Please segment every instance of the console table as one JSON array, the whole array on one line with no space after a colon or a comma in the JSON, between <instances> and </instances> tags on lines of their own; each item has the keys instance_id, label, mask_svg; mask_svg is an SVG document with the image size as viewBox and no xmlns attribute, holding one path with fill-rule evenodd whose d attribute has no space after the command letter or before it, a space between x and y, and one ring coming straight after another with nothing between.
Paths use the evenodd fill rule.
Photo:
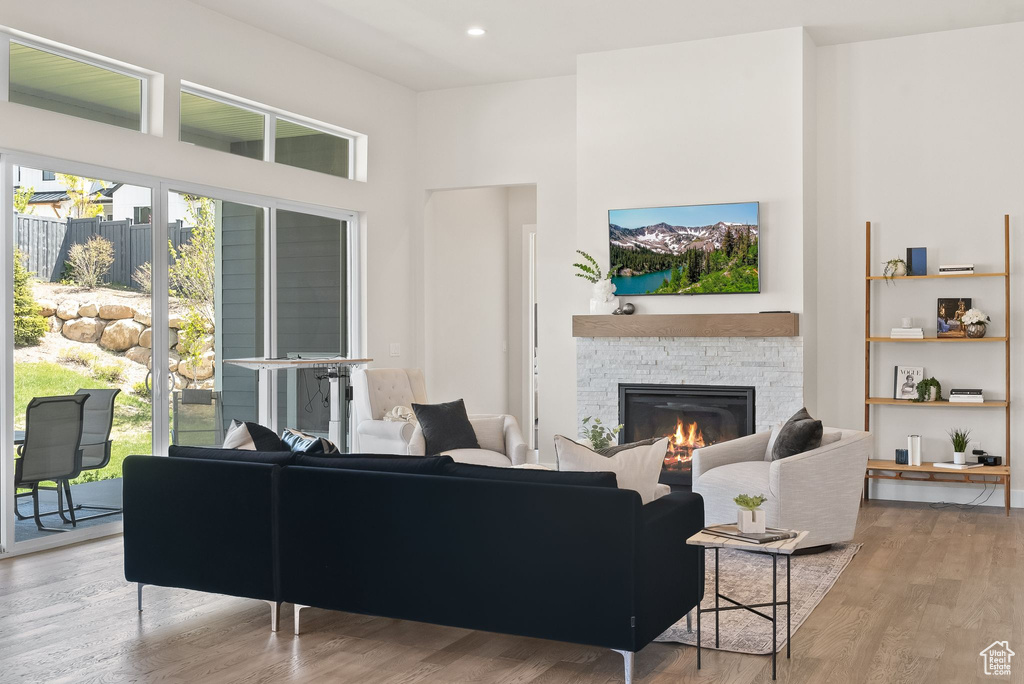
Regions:
<instances>
[{"instance_id":1,"label":"console table","mask_svg":"<svg viewBox=\"0 0 1024 684\"><path fill-rule=\"evenodd\" d=\"M330 414L328 439L342 450L343 446L341 430L341 409L344 399L341 392L341 378L349 367L373 362L371 358L321 357L313 357L303 358L300 354L293 357L258 357L227 359L223 362L256 371L264 370L273 371L292 369L323 369L330 384Z\"/></svg>"}]
</instances>

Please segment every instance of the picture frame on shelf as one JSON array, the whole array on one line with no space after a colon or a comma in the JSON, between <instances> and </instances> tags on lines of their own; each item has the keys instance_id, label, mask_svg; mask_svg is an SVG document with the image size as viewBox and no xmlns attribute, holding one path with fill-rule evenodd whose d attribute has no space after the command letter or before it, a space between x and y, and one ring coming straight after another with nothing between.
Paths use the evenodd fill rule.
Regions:
<instances>
[{"instance_id":1,"label":"picture frame on shelf","mask_svg":"<svg viewBox=\"0 0 1024 684\"><path fill-rule=\"evenodd\" d=\"M911 401L917 398L917 384L924 378L924 368L913 366L898 366L894 367L894 381L893 398L897 400L902 400Z\"/></svg>"},{"instance_id":2,"label":"picture frame on shelf","mask_svg":"<svg viewBox=\"0 0 1024 684\"><path fill-rule=\"evenodd\" d=\"M936 333L938 338L966 338L966 331L960 320L967 310L972 308L972 298L958 297L960 298L938 298L937 305Z\"/></svg>"}]
</instances>

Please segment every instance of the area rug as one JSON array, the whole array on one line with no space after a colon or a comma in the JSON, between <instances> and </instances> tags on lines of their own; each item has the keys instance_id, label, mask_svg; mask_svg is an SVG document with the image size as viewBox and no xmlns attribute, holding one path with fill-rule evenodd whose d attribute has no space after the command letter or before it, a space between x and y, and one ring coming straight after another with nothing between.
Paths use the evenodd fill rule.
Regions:
<instances>
[{"instance_id":1,"label":"area rug","mask_svg":"<svg viewBox=\"0 0 1024 684\"><path fill-rule=\"evenodd\" d=\"M793 634L833 586L860 548L862 544L836 544L828 551L818 554L791 557L791 576L793 617L791 627ZM731 549L720 549L720 569L719 592L745 604L771 602L772 562L770 556ZM731 610L720 614L720 650L753 654L767 654L772 652L771 622L744 610ZM697 635L696 612L692 616L692 632L688 632L684 618L664 632L656 641L681 643L695 646ZM714 550L705 549L705 597L701 605L706 609L714 607ZM701 615L702 648L715 648L714 613ZM778 609L778 647L781 651L786 645L786 607L781 605ZM778 599L784 601L786 589L785 559L780 556L778 566ZM770 615L769 607L758 609ZM721 605L731 605L725 601L721 601Z\"/></svg>"}]
</instances>

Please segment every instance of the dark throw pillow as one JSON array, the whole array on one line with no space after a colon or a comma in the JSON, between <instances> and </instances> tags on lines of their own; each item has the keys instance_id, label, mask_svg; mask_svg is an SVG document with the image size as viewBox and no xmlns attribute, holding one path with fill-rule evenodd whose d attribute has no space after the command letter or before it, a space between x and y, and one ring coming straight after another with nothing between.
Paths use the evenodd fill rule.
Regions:
<instances>
[{"instance_id":1,"label":"dark throw pillow","mask_svg":"<svg viewBox=\"0 0 1024 684\"><path fill-rule=\"evenodd\" d=\"M621 451L631 449L638 446L649 446L654 444L664 437L653 437L648 439L625 444L614 445L600 449L594 449L595 452L603 456L610 457Z\"/></svg>"},{"instance_id":2,"label":"dark throw pillow","mask_svg":"<svg viewBox=\"0 0 1024 684\"><path fill-rule=\"evenodd\" d=\"M295 429L288 428L283 431L281 437L282 442L293 452L311 454L333 454L338 453L338 449L333 443L326 439L307 434Z\"/></svg>"},{"instance_id":3,"label":"dark throw pillow","mask_svg":"<svg viewBox=\"0 0 1024 684\"><path fill-rule=\"evenodd\" d=\"M238 449L268 452L273 451L292 451L273 431L254 422L232 420L231 424L224 439L222 447L226 449Z\"/></svg>"},{"instance_id":4,"label":"dark throw pillow","mask_svg":"<svg viewBox=\"0 0 1024 684\"><path fill-rule=\"evenodd\" d=\"M802 408L787 421L780 430L773 447L772 454L772 460L777 460L818 448L822 442L823 428L821 421L813 419L808 413L806 408Z\"/></svg>"},{"instance_id":5,"label":"dark throw pillow","mask_svg":"<svg viewBox=\"0 0 1024 684\"><path fill-rule=\"evenodd\" d=\"M412 404L412 408L421 427L425 441L427 454L439 454L443 452L458 449L480 449L474 429L469 420L463 399L454 401L438 404Z\"/></svg>"}]
</instances>

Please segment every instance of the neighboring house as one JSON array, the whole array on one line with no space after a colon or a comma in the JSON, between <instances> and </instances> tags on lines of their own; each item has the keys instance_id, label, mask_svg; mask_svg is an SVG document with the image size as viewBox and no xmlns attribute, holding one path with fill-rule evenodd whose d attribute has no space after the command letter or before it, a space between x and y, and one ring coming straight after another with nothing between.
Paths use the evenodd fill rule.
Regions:
<instances>
[{"instance_id":1,"label":"neighboring house","mask_svg":"<svg viewBox=\"0 0 1024 684\"><path fill-rule=\"evenodd\" d=\"M978 654L984 659L984 675L1006 676L1010 674L1011 670L1011 658L1016 655L1009 647L1008 641L995 641Z\"/></svg>"},{"instance_id":2,"label":"neighboring house","mask_svg":"<svg viewBox=\"0 0 1024 684\"><path fill-rule=\"evenodd\" d=\"M100 195L98 202L103 206L105 220L129 220L135 224L150 223L152 207L151 193L148 188L109 182L106 187L97 182L89 190ZM67 212L66 203L69 199L66 189L53 172L25 167L15 167L15 187L31 187L35 191L29 203L33 214L46 218L65 219ZM178 193L173 193L169 198L169 222L185 221L187 214L187 205Z\"/></svg>"}]
</instances>

